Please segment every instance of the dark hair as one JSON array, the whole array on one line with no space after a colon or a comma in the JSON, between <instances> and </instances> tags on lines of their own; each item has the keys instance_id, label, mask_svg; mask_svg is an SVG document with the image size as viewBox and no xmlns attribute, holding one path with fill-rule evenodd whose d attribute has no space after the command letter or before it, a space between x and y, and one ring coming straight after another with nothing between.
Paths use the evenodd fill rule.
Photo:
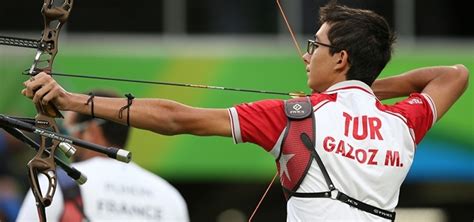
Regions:
<instances>
[{"instance_id":1,"label":"dark hair","mask_svg":"<svg viewBox=\"0 0 474 222\"><path fill-rule=\"evenodd\" d=\"M347 80L359 80L370 86L375 80L391 58L393 48L392 46L396 38L385 19L372 11L359 9L350 8L346 6L338 5L336 1L332 1L320 9L320 24L326 23L330 25L328 33L328 38L331 44L337 48L330 48L331 55L342 50L346 50L349 55L348 59L350 67L346 76Z\"/></svg>"},{"instance_id":2,"label":"dark hair","mask_svg":"<svg viewBox=\"0 0 474 222\"><path fill-rule=\"evenodd\" d=\"M112 121L105 120L105 122L99 126L102 130L105 138L110 144L119 148L125 148L129 133L129 127ZM99 90L93 90L92 92L95 96L102 97L111 97L115 98L120 96L113 91ZM91 116L78 113L74 122L79 123L89 121L93 119Z\"/></svg>"}]
</instances>

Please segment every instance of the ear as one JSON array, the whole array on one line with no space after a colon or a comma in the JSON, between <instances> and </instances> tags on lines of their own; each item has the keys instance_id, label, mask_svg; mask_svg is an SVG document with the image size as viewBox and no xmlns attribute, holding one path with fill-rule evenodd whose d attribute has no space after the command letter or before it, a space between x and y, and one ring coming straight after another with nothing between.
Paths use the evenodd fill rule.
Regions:
<instances>
[{"instance_id":1,"label":"ear","mask_svg":"<svg viewBox=\"0 0 474 222\"><path fill-rule=\"evenodd\" d=\"M334 54L334 59L336 60L336 64L334 68L337 72L344 72L348 70L350 66L349 59L349 55L347 51L346 50L342 50L339 52Z\"/></svg>"}]
</instances>

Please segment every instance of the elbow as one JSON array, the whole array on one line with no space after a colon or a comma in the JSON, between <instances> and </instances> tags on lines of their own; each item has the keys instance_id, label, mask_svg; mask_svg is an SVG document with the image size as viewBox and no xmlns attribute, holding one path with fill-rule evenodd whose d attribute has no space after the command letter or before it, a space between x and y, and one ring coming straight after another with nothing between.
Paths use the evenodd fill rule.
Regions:
<instances>
[{"instance_id":1,"label":"elbow","mask_svg":"<svg viewBox=\"0 0 474 222\"><path fill-rule=\"evenodd\" d=\"M172 136L184 134L193 134L190 130L191 121L188 116L186 112L183 112L179 110L171 110L167 115L161 115L156 118L153 122L154 122L153 126L152 131L159 134L167 136ZM164 119L163 116L167 116Z\"/></svg>"},{"instance_id":2,"label":"elbow","mask_svg":"<svg viewBox=\"0 0 474 222\"><path fill-rule=\"evenodd\" d=\"M177 111L171 107L166 107L158 112L153 112L154 114L148 116L147 126L149 126L145 128L153 132L162 135L168 136L172 136L180 134L182 130L178 120L179 115L176 115Z\"/></svg>"},{"instance_id":3,"label":"elbow","mask_svg":"<svg viewBox=\"0 0 474 222\"><path fill-rule=\"evenodd\" d=\"M457 64L457 65L452 66L458 71L459 75L467 80L469 76L469 71L465 65L461 64Z\"/></svg>"},{"instance_id":4,"label":"elbow","mask_svg":"<svg viewBox=\"0 0 474 222\"><path fill-rule=\"evenodd\" d=\"M153 126L152 131L159 134L167 136L173 136L178 135L183 133L183 127L176 118L176 117L172 115L168 115L168 118L164 119L162 117L158 117L154 122Z\"/></svg>"},{"instance_id":5,"label":"elbow","mask_svg":"<svg viewBox=\"0 0 474 222\"><path fill-rule=\"evenodd\" d=\"M172 124L167 124L166 126L162 125L156 126L158 125L151 127L150 131L161 135L168 136L172 136L182 134L180 129L176 126Z\"/></svg>"},{"instance_id":6,"label":"elbow","mask_svg":"<svg viewBox=\"0 0 474 222\"><path fill-rule=\"evenodd\" d=\"M456 71L456 73L455 71L456 80L459 81L460 86L465 90L467 88L469 80L469 71L466 66L462 65L463 64L459 64L452 67L454 67Z\"/></svg>"}]
</instances>

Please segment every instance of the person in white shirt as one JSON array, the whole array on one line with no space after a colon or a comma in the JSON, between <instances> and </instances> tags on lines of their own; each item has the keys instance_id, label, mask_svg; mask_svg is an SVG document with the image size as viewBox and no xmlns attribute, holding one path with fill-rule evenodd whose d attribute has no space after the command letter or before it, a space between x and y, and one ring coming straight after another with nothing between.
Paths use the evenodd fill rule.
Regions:
<instances>
[{"instance_id":1,"label":"person in white shirt","mask_svg":"<svg viewBox=\"0 0 474 222\"><path fill-rule=\"evenodd\" d=\"M307 65L307 83L313 94L299 101L266 100L240 105L227 109L215 109L191 107L174 101L162 99L136 99L128 109L128 115L120 116L120 108L130 103L130 100L94 97L95 107L84 105L89 96L68 92L44 72L25 82L25 89L21 92L35 103L52 103L62 110L70 110L100 117L165 135L190 134L201 136L217 136L232 137L236 143L249 142L257 144L275 157L281 182L287 198L287 221L385 221L394 220L400 187L412 163L416 147L433 124L442 117L466 89L470 72L462 65L429 67L413 70L403 74L383 79L376 79L391 58L393 44L395 37L385 19L371 11L351 8L332 2L321 8L320 19L321 26L312 40L308 41L307 53L303 57ZM296 134L291 131L289 117L291 113L298 114L303 113L313 122L307 130L315 132ZM409 96L395 105L384 105L379 100ZM287 146L287 142L295 146Z\"/></svg>"},{"instance_id":2,"label":"person in white shirt","mask_svg":"<svg viewBox=\"0 0 474 222\"><path fill-rule=\"evenodd\" d=\"M71 222L78 221L165 221L173 222L178 221L185 222L190 221L185 200L175 188L162 178L142 168L133 162L123 163L112 159L93 151L79 148L73 157L76 163L72 165L88 177L86 184L79 186L62 171L58 170L58 178L59 184L52 205L46 208L47 221ZM125 147L130 127L109 121L67 111L64 121L64 127L71 136L104 146ZM35 200L30 190L25 198L18 216L17 221L37 221L38 217L35 205ZM105 91L97 91L93 94L97 96L116 97L113 93ZM41 180L45 186L46 180Z\"/></svg>"}]
</instances>

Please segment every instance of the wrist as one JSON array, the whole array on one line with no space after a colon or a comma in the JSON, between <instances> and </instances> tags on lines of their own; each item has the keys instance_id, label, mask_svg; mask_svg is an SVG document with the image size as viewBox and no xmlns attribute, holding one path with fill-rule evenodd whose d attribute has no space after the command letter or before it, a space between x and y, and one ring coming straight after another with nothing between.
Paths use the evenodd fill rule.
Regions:
<instances>
[{"instance_id":1,"label":"wrist","mask_svg":"<svg viewBox=\"0 0 474 222\"><path fill-rule=\"evenodd\" d=\"M81 112L84 107L86 107L84 104L87 99L84 95L72 93L67 92L64 97L64 101L61 108L62 110L67 111Z\"/></svg>"}]
</instances>

